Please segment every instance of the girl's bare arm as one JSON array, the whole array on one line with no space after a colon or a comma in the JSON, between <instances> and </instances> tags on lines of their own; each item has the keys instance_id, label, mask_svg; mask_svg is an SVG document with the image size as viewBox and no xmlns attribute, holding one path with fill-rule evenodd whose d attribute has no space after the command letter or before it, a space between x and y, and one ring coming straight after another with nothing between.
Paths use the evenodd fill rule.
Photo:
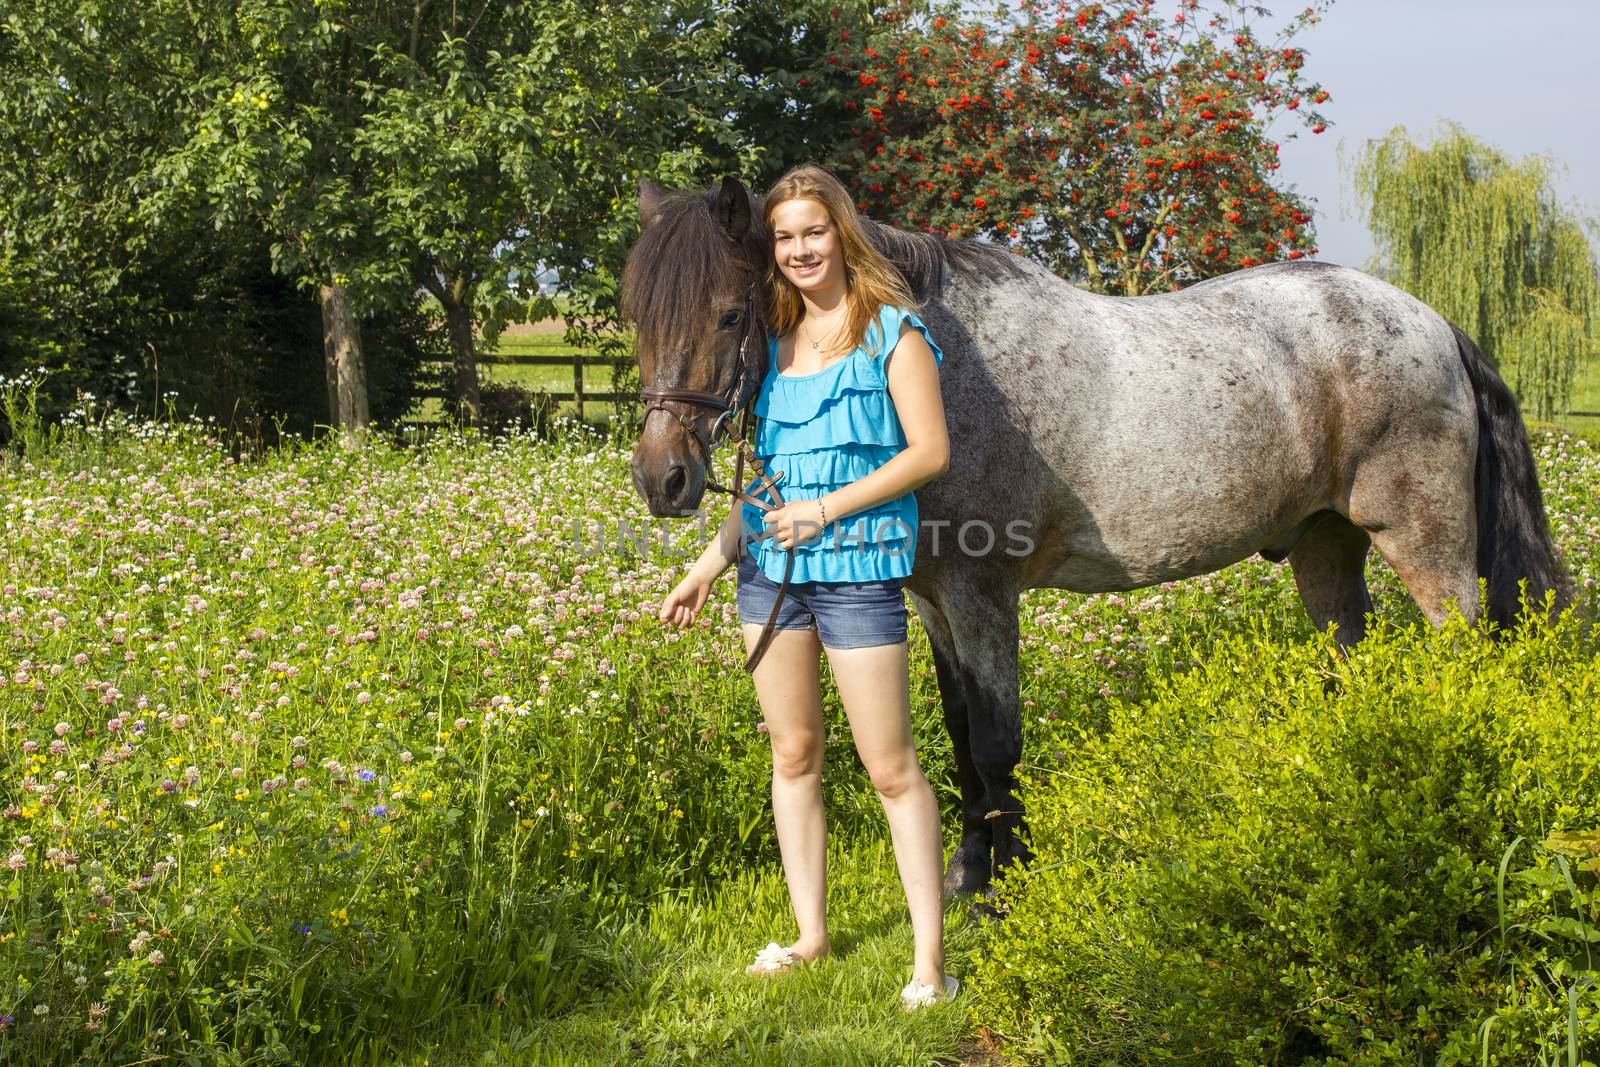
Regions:
<instances>
[{"instance_id":1,"label":"girl's bare arm","mask_svg":"<svg viewBox=\"0 0 1600 1067\"><path fill-rule=\"evenodd\" d=\"M728 514L715 536L691 566L689 573L701 577L708 583L713 582L730 566L738 562L741 550L742 522L742 502L734 500Z\"/></svg>"}]
</instances>

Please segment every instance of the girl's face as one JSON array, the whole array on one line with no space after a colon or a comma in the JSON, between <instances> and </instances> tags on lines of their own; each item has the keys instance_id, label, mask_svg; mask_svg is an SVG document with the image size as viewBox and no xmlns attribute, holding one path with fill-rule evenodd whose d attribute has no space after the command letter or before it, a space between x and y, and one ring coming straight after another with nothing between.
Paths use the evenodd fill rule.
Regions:
<instances>
[{"instance_id":1,"label":"girl's face","mask_svg":"<svg viewBox=\"0 0 1600 1067\"><path fill-rule=\"evenodd\" d=\"M803 294L820 298L844 289L846 283L844 254L837 230L823 204L812 199L792 199L779 204L772 213L774 256L780 271Z\"/></svg>"}]
</instances>

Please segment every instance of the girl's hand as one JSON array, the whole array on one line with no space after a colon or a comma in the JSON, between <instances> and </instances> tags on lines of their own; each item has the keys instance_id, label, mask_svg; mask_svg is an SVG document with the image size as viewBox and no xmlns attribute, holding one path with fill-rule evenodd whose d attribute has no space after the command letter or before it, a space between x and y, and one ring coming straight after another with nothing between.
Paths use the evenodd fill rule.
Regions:
<instances>
[{"instance_id":1,"label":"girl's hand","mask_svg":"<svg viewBox=\"0 0 1600 1067\"><path fill-rule=\"evenodd\" d=\"M658 612L658 617L664 624L676 626L681 629L691 625L707 601L711 587L710 581L691 570L665 598Z\"/></svg>"},{"instance_id":2,"label":"girl's hand","mask_svg":"<svg viewBox=\"0 0 1600 1067\"><path fill-rule=\"evenodd\" d=\"M765 512L763 516L767 536L771 536L779 547L785 549L817 539L821 536L824 528L822 519L823 509L817 500L798 500L787 503L782 507Z\"/></svg>"}]
</instances>

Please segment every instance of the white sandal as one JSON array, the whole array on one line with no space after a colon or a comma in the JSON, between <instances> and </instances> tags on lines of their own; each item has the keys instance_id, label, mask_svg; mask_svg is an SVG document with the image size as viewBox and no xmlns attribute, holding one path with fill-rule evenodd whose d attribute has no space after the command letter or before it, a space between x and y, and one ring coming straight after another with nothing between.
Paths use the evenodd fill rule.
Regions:
<instances>
[{"instance_id":1,"label":"white sandal","mask_svg":"<svg viewBox=\"0 0 1600 1067\"><path fill-rule=\"evenodd\" d=\"M754 962L747 966L746 971L751 976L764 977L785 972L804 962L803 958L775 942L770 943L757 954Z\"/></svg>"},{"instance_id":2,"label":"white sandal","mask_svg":"<svg viewBox=\"0 0 1600 1067\"><path fill-rule=\"evenodd\" d=\"M942 991L913 979L903 988L900 995L901 1005L904 1010L911 1011L952 1000L959 990L959 983L955 977L946 974Z\"/></svg>"}]
</instances>

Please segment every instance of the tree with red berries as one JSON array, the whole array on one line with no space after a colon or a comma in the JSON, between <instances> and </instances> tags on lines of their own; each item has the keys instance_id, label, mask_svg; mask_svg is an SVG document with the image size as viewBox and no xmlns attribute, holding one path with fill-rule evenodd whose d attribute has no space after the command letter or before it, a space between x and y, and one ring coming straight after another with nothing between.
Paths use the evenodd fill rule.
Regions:
<instances>
[{"instance_id":1,"label":"tree with red berries","mask_svg":"<svg viewBox=\"0 0 1600 1067\"><path fill-rule=\"evenodd\" d=\"M1325 0L1285 21L1269 42L1256 33L1265 9L1236 0L1180 0L1180 11L1167 19L1154 14L1150 0L1028 0L1018 12L976 20L956 5L921 12L908 1L880 21L865 41L841 32L831 62L853 72L851 140L832 162L851 184L863 212L896 225L1001 239L1096 291L1133 295L1162 291L1248 265L1315 252L1310 212L1300 198L1276 183L1278 145L1266 130L1273 116L1286 112L1318 134L1327 124L1317 108L1329 94L1301 75L1306 53L1291 41L1319 19Z\"/></svg>"}]
</instances>

